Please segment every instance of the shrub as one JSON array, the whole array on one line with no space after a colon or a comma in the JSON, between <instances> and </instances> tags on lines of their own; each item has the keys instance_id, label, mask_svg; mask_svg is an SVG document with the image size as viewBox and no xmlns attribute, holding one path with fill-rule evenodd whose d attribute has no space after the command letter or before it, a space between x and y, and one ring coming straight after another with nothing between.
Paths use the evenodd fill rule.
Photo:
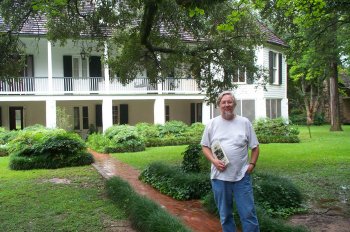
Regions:
<instances>
[{"instance_id":1,"label":"shrub","mask_svg":"<svg viewBox=\"0 0 350 232\"><path fill-rule=\"evenodd\" d=\"M190 232L179 220L171 215L157 204L150 200L137 194L130 186L127 182L117 177L113 177L106 181L106 186L108 195L113 201L117 205L125 210L131 222L133 227L138 231L145 232L151 231L160 232L171 232L175 231L180 232Z\"/></svg>"},{"instance_id":2,"label":"shrub","mask_svg":"<svg viewBox=\"0 0 350 232\"><path fill-rule=\"evenodd\" d=\"M145 144L143 140L142 136L140 136L136 128L137 127L126 125L116 125L118 126L113 126L107 129L105 133L106 138L111 140L110 141L109 146L105 148L106 153L117 152L132 152L141 151L145 150Z\"/></svg>"},{"instance_id":3,"label":"shrub","mask_svg":"<svg viewBox=\"0 0 350 232\"><path fill-rule=\"evenodd\" d=\"M163 125L159 125L158 127L159 129L159 133L160 137L165 137L171 135L175 137L181 136L184 132L188 130L188 125L181 121L172 120L167 122Z\"/></svg>"},{"instance_id":4,"label":"shrub","mask_svg":"<svg viewBox=\"0 0 350 232\"><path fill-rule=\"evenodd\" d=\"M156 162L151 164L144 170L140 173L139 179L144 182L149 184L160 191L162 193L170 196L175 199L180 200L199 199L204 196L210 191L211 187L208 174L206 173L184 173L180 167L166 165L165 163Z\"/></svg>"},{"instance_id":5,"label":"shrub","mask_svg":"<svg viewBox=\"0 0 350 232\"><path fill-rule=\"evenodd\" d=\"M31 127L18 133L17 137L9 143L10 161L10 169L20 170L40 168L58 168L72 166L77 166L90 164L94 161L92 155L86 152L86 148L85 144L79 136L79 135L72 133L68 133L61 129L47 129L43 127Z\"/></svg>"},{"instance_id":6,"label":"shrub","mask_svg":"<svg viewBox=\"0 0 350 232\"><path fill-rule=\"evenodd\" d=\"M297 127L291 124L287 121L281 118L272 119L266 118L262 119L259 119L254 121L253 125L258 138L259 142L264 143L278 142L283 143L293 143L298 142L300 141L298 137L299 131Z\"/></svg>"},{"instance_id":7,"label":"shrub","mask_svg":"<svg viewBox=\"0 0 350 232\"><path fill-rule=\"evenodd\" d=\"M300 192L292 182L287 179L267 174L260 173L256 173L253 177L254 192L255 200L263 208L271 214L271 215L276 216L285 217L291 214L301 210L302 196Z\"/></svg>"},{"instance_id":8,"label":"shrub","mask_svg":"<svg viewBox=\"0 0 350 232\"><path fill-rule=\"evenodd\" d=\"M183 157L182 164L182 170L185 172L197 172L197 173L201 171L200 159L204 156L202 152L201 145L197 144L192 144L187 147L186 151L182 153Z\"/></svg>"},{"instance_id":9,"label":"shrub","mask_svg":"<svg viewBox=\"0 0 350 232\"><path fill-rule=\"evenodd\" d=\"M159 131L157 126L153 124L147 123L139 123L135 125L135 126L139 134L146 140L149 138L155 138L159 137Z\"/></svg>"},{"instance_id":10,"label":"shrub","mask_svg":"<svg viewBox=\"0 0 350 232\"><path fill-rule=\"evenodd\" d=\"M90 135L89 135L86 142L87 146L96 151L102 153L106 153L108 148L111 141L111 140L102 134L98 133L94 133Z\"/></svg>"}]
</instances>

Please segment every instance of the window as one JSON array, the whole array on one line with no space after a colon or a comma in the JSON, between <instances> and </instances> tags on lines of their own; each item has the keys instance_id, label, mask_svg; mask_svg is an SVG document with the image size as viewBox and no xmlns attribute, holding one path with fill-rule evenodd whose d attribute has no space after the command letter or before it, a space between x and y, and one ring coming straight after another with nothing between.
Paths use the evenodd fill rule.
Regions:
<instances>
[{"instance_id":1,"label":"window","mask_svg":"<svg viewBox=\"0 0 350 232\"><path fill-rule=\"evenodd\" d=\"M242 70L238 69L240 70L236 70L238 71L234 74L233 75L232 79L234 83L246 83L246 74L243 68Z\"/></svg>"},{"instance_id":2,"label":"window","mask_svg":"<svg viewBox=\"0 0 350 232\"><path fill-rule=\"evenodd\" d=\"M236 99L237 105L235 109L235 113L239 115L243 116L247 118L252 122L255 118L255 100L240 100Z\"/></svg>"},{"instance_id":3,"label":"window","mask_svg":"<svg viewBox=\"0 0 350 232\"><path fill-rule=\"evenodd\" d=\"M118 106L112 106L112 112L113 124L118 124L119 122L119 115Z\"/></svg>"},{"instance_id":4,"label":"window","mask_svg":"<svg viewBox=\"0 0 350 232\"><path fill-rule=\"evenodd\" d=\"M85 106L83 108L82 106L83 120L83 129L89 129L89 123L88 112L88 108L89 107Z\"/></svg>"},{"instance_id":5,"label":"window","mask_svg":"<svg viewBox=\"0 0 350 232\"><path fill-rule=\"evenodd\" d=\"M73 108L74 112L74 129L76 130L80 130L80 114L79 107L75 107Z\"/></svg>"},{"instance_id":6,"label":"window","mask_svg":"<svg viewBox=\"0 0 350 232\"><path fill-rule=\"evenodd\" d=\"M282 83L282 55L281 53L277 53L270 51L269 52L269 83L275 85L281 85Z\"/></svg>"},{"instance_id":7,"label":"window","mask_svg":"<svg viewBox=\"0 0 350 232\"><path fill-rule=\"evenodd\" d=\"M276 118L281 117L281 99L267 99L266 102L266 117L268 117L272 119Z\"/></svg>"}]
</instances>

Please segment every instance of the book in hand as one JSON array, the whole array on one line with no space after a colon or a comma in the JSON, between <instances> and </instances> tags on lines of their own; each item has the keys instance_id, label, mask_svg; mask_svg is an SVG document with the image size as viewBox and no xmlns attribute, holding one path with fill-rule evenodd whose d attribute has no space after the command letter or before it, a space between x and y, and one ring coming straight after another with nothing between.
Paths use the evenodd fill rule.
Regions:
<instances>
[{"instance_id":1,"label":"book in hand","mask_svg":"<svg viewBox=\"0 0 350 232\"><path fill-rule=\"evenodd\" d=\"M229 162L228 158L223 149L221 145L219 140L215 140L212 145L211 149L213 154L215 157L223 162L224 162L224 163L226 167Z\"/></svg>"}]
</instances>

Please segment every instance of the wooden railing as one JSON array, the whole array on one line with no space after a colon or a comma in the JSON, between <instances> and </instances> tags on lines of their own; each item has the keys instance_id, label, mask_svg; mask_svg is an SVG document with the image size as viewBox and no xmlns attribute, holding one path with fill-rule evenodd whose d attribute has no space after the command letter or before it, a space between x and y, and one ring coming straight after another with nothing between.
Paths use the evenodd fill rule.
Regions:
<instances>
[{"instance_id":1,"label":"wooden railing","mask_svg":"<svg viewBox=\"0 0 350 232\"><path fill-rule=\"evenodd\" d=\"M151 83L147 78L137 78L131 82L124 85L117 79L113 79L108 83L106 84L105 79L101 77L80 78L62 77L56 77L52 78L52 85L50 86L48 77L20 77L18 78L12 78L5 80L0 80L0 95L22 94L39 95L50 95L71 94L75 95L88 94L146 94L150 93L157 94L165 94L169 93L176 94L194 94L201 93L201 91L198 87L196 80L192 79L179 79L169 78L158 84Z\"/></svg>"}]
</instances>

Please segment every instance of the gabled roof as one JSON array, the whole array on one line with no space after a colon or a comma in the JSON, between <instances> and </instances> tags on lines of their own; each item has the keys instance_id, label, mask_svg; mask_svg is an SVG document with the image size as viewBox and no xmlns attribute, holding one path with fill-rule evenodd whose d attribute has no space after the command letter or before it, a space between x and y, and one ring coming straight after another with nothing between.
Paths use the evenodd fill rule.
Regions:
<instances>
[{"instance_id":1,"label":"gabled roof","mask_svg":"<svg viewBox=\"0 0 350 232\"><path fill-rule=\"evenodd\" d=\"M31 18L27 20L27 21L19 32L19 35L28 36L44 36L47 34L47 30L46 25L47 19L43 16L36 16L35 18ZM268 27L261 23L260 22L260 27L261 29L265 34L267 38L267 42L275 45L288 47L286 46L288 46L285 41L284 41L271 31ZM190 42L194 40L193 36L186 32L182 32L181 35L184 41ZM0 16L0 27L5 26L2 18ZM164 34L164 35L168 34L163 27L160 32ZM107 32L107 34L111 34L109 33Z\"/></svg>"}]
</instances>

